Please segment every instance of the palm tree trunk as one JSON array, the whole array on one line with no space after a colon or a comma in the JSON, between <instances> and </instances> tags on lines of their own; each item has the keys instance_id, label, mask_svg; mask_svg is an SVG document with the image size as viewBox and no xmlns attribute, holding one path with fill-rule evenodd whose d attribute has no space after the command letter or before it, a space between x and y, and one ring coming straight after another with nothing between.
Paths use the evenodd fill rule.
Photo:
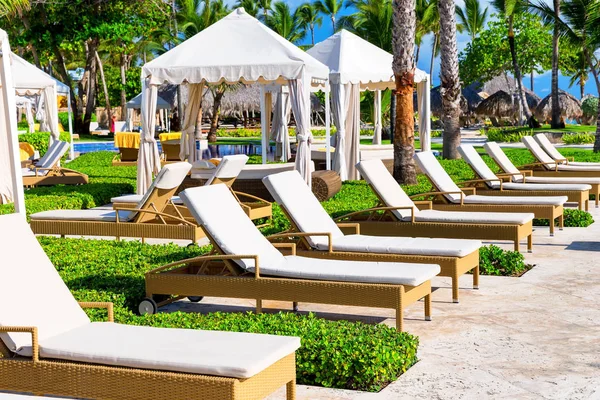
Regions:
<instances>
[{"instance_id":1,"label":"palm tree trunk","mask_svg":"<svg viewBox=\"0 0 600 400\"><path fill-rule=\"evenodd\" d=\"M104 73L103 64L101 60L97 51L94 51L96 62L98 66L103 87L105 102L105 107L107 114L108 121L110 126L111 122L112 114L109 97L106 81Z\"/></svg>"},{"instance_id":2,"label":"palm tree trunk","mask_svg":"<svg viewBox=\"0 0 600 400\"><path fill-rule=\"evenodd\" d=\"M430 63L430 79L434 80L433 79L433 74L434 66L435 54L437 50L438 39L438 35L434 33L434 40L432 48L432 53Z\"/></svg>"},{"instance_id":3,"label":"palm tree trunk","mask_svg":"<svg viewBox=\"0 0 600 400\"><path fill-rule=\"evenodd\" d=\"M455 5L454 0L438 0L438 7L440 18L440 25L441 73L442 120L444 128L443 135L443 157L450 159L457 159L459 156L457 149L460 144L460 103L461 89L458 64L458 53L456 37Z\"/></svg>"},{"instance_id":4,"label":"palm tree trunk","mask_svg":"<svg viewBox=\"0 0 600 400\"><path fill-rule=\"evenodd\" d=\"M417 46L415 58L415 64L418 64L419 57L420 53L421 44L420 42Z\"/></svg>"},{"instance_id":5,"label":"palm tree trunk","mask_svg":"<svg viewBox=\"0 0 600 400\"><path fill-rule=\"evenodd\" d=\"M333 33L334 35L336 31L335 26L335 15L333 14L332 13L331 17L332 25Z\"/></svg>"},{"instance_id":6,"label":"palm tree trunk","mask_svg":"<svg viewBox=\"0 0 600 400\"><path fill-rule=\"evenodd\" d=\"M534 89L534 72L533 70L530 74L530 89L533 93Z\"/></svg>"},{"instance_id":7,"label":"palm tree trunk","mask_svg":"<svg viewBox=\"0 0 600 400\"><path fill-rule=\"evenodd\" d=\"M125 115L125 109L127 100L125 87L127 82L126 71L127 60L128 56L122 53L120 61L120 73L122 88L120 93L121 109L121 113L122 119Z\"/></svg>"},{"instance_id":8,"label":"palm tree trunk","mask_svg":"<svg viewBox=\"0 0 600 400\"><path fill-rule=\"evenodd\" d=\"M315 28L314 24L311 24L310 28L311 32L312 47L313 46L314 48L315 42Z\"/></svg>"},{"instance_id":9,"label":"palm tree trunk","mask_svg":"<svg viewBox=\"0 0 600 400\"><path fill-rule=\"evenodd\" d=\"M525 93L522 82L522 77L517 59L515 42L512 18L512 16L509 23L508 37L509 45L510 49L515 79L517 83L517 88L523 112L528 123L531 128L538 127L539 124L535 120L531 112L527 103Z\"/></svg>"},{"instance_id":10,"label":"palm tree trunk","mask_svg":"<svg viewBox=\"0 0 600 400\"><path fill-rule=\"evenodd\" d=\"M222 99L225 92L226 91L217 89L214 93L213 110L212 109L211 123L210 130L207 138L209 142L216 142L217 140L216 132L217 132L220 113L220 108Z\"/></svg>"},{"instance_id":11,"label":"palm tree trunk","mask_svg":"<svg viewBox=\"0 0 600 400\"><path fill-rule=\"evenodd\" d=\"M557 22L554 22L553 36L552 65L551 88L551 128L555 129L564 128L564 122L561 121L561 116L559 100L558 85L559 39L559 26ZM560 0L553 0L554 12L555 21L558 21L560 13Z\"/></svg>"},{"instance_id":12,"label":"palm tree trunk","mask_svg":"<svg viewBox=\"0 0 600 400\"><path fill-rule=\"evenodd\" d=\"M581 78L580 78L579 82L580 90L580 99L583 100L583 98L585 95L585 85L586 81Z\"/></svg>"},{"instance_id":13,"label":"palm tree trunk","mask_svg":"<svg viewBox=\"0 0 600 400\"><path fill-rule=\"evenodd\" d=\"M82 129L83 133L88 133L92 114L94 112L96 95L96 87L97 65L95 57L95 53L99 43L98 39L90 39L85 42L86 52L86 63L85 70L88 74L86 93L86 103Z\"/></svg>"},{"instance_id":14,"label":"palm tree trunk","mask_svg":"<svg viewBox=\"0 0 600 400\"><path fill-rule=\"evenodd\" d=\"M396 117L393 134L394 152L394 163L393 176L399 183L416 184L416 172L413 158L414 154L414 118L413 97L414 75L414 45L416 24L415 5L415 0L393 0L393 20L392 43L394 56L392 65L396 84Z\"/></svg>"},{"instance_id":15,"label":"palm tree trunk","mask_svg":"<svg viewBox=\"0 0 600 400\"><path fill-rule=\"evenodd\" d=\"M585 47L583 53L586 60L594 78L598 93L598 97L600 97L600 79L595 65L591 58L589 53ZM600 152L600 107L598 107L596 126L595 139L593 150L593 152Z\"/></svg>"}]
</instances>

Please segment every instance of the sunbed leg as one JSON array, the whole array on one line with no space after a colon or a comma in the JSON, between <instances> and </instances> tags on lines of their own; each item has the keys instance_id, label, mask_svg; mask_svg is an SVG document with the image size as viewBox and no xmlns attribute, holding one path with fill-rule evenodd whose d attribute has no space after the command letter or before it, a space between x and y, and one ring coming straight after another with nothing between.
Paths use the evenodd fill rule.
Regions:
<instances>
[{"instance_id":1,"label":"sunbed leg","mask_svg":"<svg viewBox=\"0 0 600 400\"><path fill-rule=\"evenodd\" d=\"M431 321L431 294L429 294L424 297L425 318L426 321Z\"/></svg>"},{"instance_id":2,"label":"sunbed leg","mask_svg":"<svg viewBox=\"0 0 600 400\"><path fill-rule=\"evenodd\" d=\"M256 313L258 314L262 313L262 301L261 299L257 299L256 302Z\"/></svg>"},{"instance_id":3,"label":"sunbed leg","mask_svg":"<svg viewBox=\"0 0 600 400\"><path fill-rule=\"evenodd\" d=\"M479 288L479 280L480 268L478 264L473 270L473 288L474 290L478 290Z\"/></svg>"},{"instance_id":4,"label":"sunbed leg","mask_svg":"<svg viewBox=\"0 0 600 400\"><path fill-rule=\"evenodd\" d=\"M561 230L562 231L564 227L564 214L561 214L559 218L559 230Z\"/></svg>"},{"instance_id":5,"label":"sunbed leg","mask_svg":"<svg viewBox=\"0 0 600 400\"><path fill-rule=\"evenodd\" d=\"M514 251L519 252L520 248L519 250L520 246L519 239L517 238L514 242Z\"/></svg>"},{"instance_id":6,"label":"sunbed leg","mask_svg":"<svg viewBox=\"0 0 600 400\"><path fill-rule=\"evenodd\" d=\"M550 236L553 237L554 235L555 228L554 223L555 225L555 219L550 219L549 222Z\"/></svg>"},{"instance_id":7,"label":"sunbed leg","mask_svg":"<svg viewBox=\"0 0 600 400\"><path fill-rule=\"evenodd\" d=\"M143 236L141 239L141 243L144 244L145 244L145 239Z\"/></svg>"},{"instance_id":8,"label":"sunbed leg","mask_svg":"<svg viewBox=\"0 0 600 400\"><path fill-rule=\"evenodd\" d=\"M298 312L298 302L293 302L293 310L294 312Z\"/></svg>"},{"instance_id":9,"label":"sunbed leg","mask_svg":"<svg viewBox=\"0 0 600 400\"><path fill-rule=\"evenodd\" d=\"M66 237L64 236L66 235L62 234L61 233L60 238L64 239Z\"/></svg>"},{"instance_id":10,"label":"sunbed leg","mask_svg":"<svg viewBox=\"0 0 600 400\"><path fill-rule=\"evenodd\" d=\"M455 272L452 277L452 299L453 303L459 303L459 298L458 300L459 294L458 295L459 290L459 278L457 273ZM427 316L427 312L426 310L426 314Z\"/></svg>"},{"instance_id":11,"label":"sunbed leg","mask_svg":"<svg viewBox=\"0 0 600 400\"><path fill-rule=\"evenodd\" d=\"M294 379L286 384L286 400L295 400L296 398L296 380Z\"/></svg>"},{"instance_id":12,"label":"sunbed leg","mask_svg":"<svg viewBox=\"0 0 600 400\"><path fill-rule=\"evenodd\" d=\"M585 200L585 210L586 212L589 211L589 198Z\"/></svg>"},{"instance_id":13,"label":"sunbed leg","mask_svg":"<svg viewBox=\"0 0 600 400\"><path fill-rule=\"evenodd\" d=\"M528 253L532 253L532 234L530 234L527 239L527 247Z\"/></svg>"},{"instance_id":14,"label":"sunbed leg","mask_svg":"<svg viewBox=\"0 0 600 400\"><path fill-rule=\"evenodd\" d=\"M403 330L403 304L405 289L403 286L400 286L398 294L398 297L396 307L396 325L397 331L402 332Z\"/></svg>"}]
</instances>

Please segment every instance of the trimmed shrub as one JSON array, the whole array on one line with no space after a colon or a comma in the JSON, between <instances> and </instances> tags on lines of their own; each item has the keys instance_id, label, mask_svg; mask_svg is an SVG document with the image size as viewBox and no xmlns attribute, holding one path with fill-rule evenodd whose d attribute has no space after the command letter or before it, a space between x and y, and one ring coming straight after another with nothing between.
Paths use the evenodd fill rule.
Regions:
<instances>
[{"instance_id":1,"label":"trimmed shrub","mask_svg":"<svg viewBox=\"0 0 600 400\"><path fill-rule=\"evenodd\" d=\"M594 123L597 117L598 111L598 104L599 100L598 97L591 96L583 100L582 104L583 118L585 123Z\"/></svg>"},{"instance_id":2,"label":"trimmed shrub","mask_svg":"<svg viewBox=\"0 0 600 400\"><path fill-rule=\"evenodd\" d=\"M566 144L589 144L594 143L595 139L595 135L588 133L578 133L568 134L566 133L562 135L561 140Z\"/></svg>"},{"instance_id":3,"label":"trimmed shrub","mask_svg":"<svg viewBox=\"0 0 600 400\"><path fill-rule=\"evenodd\" d=\"M592 215L588 212L582 210L567 208L565 208L563 212L564 218L564 227L587 227L591 225L594 221ZM539 226L549 226L549 221L547 220L534 219L534 225ZM555 226L558 226L558 221L559 220L555 221Z\"/></svg>"},{"instance_id":4,"label":"trimmed shrub","mask_svg":"<svg viewBox=\"0 0 600 400\"><path fill-rule=\"evenodd\" d=\"M507 251L495 245L480 247L480 273L484 275L509 276L519 276L523 274L533 267L532 265L525 264L523 254L516 251Z\"/></svg>"},{"instance_id":5,"label":"trimmed shrub","mask_svg":"<svg viewBox=\"0 0 600 400\"><path fill-rule=\"evenodd\" d=\"M240 313L216 313L205 315L194 313L164 313L148 316L136 316L133 311L144 297L144 273L153 268L174 261L207 253L210 247L200 248L196 247L184 248L174 245L148 245L137 242L120 242L100 240L66 239L40 237L40 242L67 285L79 301L112 301L115 305L115 320L120 323L176 328L201 329L263 333L302 337L302 346L297 352L297 383L348 389L376 391L393 381L417 361L418 338L406 333L400 333L388 326L342 321L328 321L312 315L298 315L291 313L266 314ZM106 318L102 310L89 310L90 316L96 320Z\"/></svg>"},{"instance_id":6,"label":"trimmed shrub","mask_svg":"<svg viewBox=\"0 0 600 400\"><path fill-rule=\"evenodd\" d=\"M31 144L39 153L41 158L47 151L49 144L50 136L50 132L36 132L32 133L20 134L18 137L19 142L25 142ZM60 135L60 140L63 141L70 142L70 136L68 132L62 132Z\"/></svg>"},{"instance_id":7,"label":"trimmed shrub","mask_svg":"<svg viewBox=\"0 0 600 400\"><path fill-rule=\"evenodd\" d=\"M520 142L522 137L527 136L532 136L536 133L531 129L517 128L500 128L490 127L487 131L487 140L491 142Z\"/></svg>"}]
</instances>

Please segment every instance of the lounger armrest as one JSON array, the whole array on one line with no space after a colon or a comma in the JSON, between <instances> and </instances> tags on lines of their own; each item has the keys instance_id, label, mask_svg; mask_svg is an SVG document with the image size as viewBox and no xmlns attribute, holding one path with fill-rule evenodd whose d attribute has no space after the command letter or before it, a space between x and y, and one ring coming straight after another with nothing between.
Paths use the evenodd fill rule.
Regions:
<instances>
[{"instance_id":1,"label":"lounger armrest","mask_svg":"<svg viewBox=\"0 0 600 400\"><path fill-rule=\"evenodd\" d=\"M563 162L567 164L568 164L570 160L567 158L564 158L560 159L556 159L554 160L558 163L562 163ZM571 161L573 161L572 159Z\"/></svg>"},{"instance_id":2,"label":"lounger armrest","mask_svg":"<svg viewBox=\"0 0 600 400\"><path fill-rule=\"evenodd\" d=\"M428 192L417 194L410 196L410 200L418 197L427 196L439 195L454 194L460 195L460 204L463 205L464 203L464 193L463 191L469 190L473 192L473 194L475 193L476 189L477 188L461 188L461 191L436 191Z\"/></svg>"},{"instance_id":3,"label":"lounger armrest","mask_svg":"<svg viewBox=\"0 0 600 400\"><path fill-rule=\"evenodd\" d=\"M269 204L271 204L270 202L257 196L254 196L254 195L242 192L234 191L232 189L232 191L236 196L248 199L254 200L258 202Z\"/></svg>"},{"instance_id":4,"label":"lounger armrest","mask_svg":"<svg viewBox=\"0 0 600 400\"><path fill-rule=\"evenodd\" d=\"M461 205L463 204L464 196L465 192L470 192L469 194L475 195L476 193L476 188L474 187L464 187L460 189L462 194L461 199Z\"/></svg>"},{"instance_id":5,"label":"lounger armrest","mask_svg":"<svg viewBox=\"0 0 600 400\"><path fill-rule=\"evenodd\" d=\"M338 227L343 228L354 228L354 234L360 234L360 224L358 223L353 223L345 222L347 223L341 222L337 222L339 223L336 223Z\"/></svg>"},{"instance_id":6,"label":"lounger armrest","mask_svg":"<svg viewBox=\"0 0 600 400\"><path fill-rule=\"evenodd\" d=\"M524 170L517 173L501 173L497 174L498 177L505 178L510 178L516 176L532 176L533 172L532 170Z\"/></svg>"},{"instance_id":7,"label":"lounger armrest","mask_svg":"<svg viewBox=\"0 0 600 400\"><path fill-rule=\"evenodd\" d=\"M353 212L336 218L333 220L337 223L355 215L360 215L366 213L372 213L380 211L408 210L411 210L411 221L414 222L414 208L416 207L410 206L401 206L399 207L376 207L364 210Z\"/></svg>"},{"instance_id":8,"label":"lounger armrest","mask_svg":"<svg viewBox=\"0 0 600 400\"><path fill-rule=\"evenodd\" d=\"M277 242L273 242L272 245L276 248L280 249L281 248L289 248L291 251L291 255L294 256L296 255L296 251L297 247L296 243L287 243Z\"/></svg>"},{"instance_id":9,"label":"lounger armrest","mask_svg":"<svg viewBox=\"0 0 600 400\"><path fill-rule=\"evenodd\" d=\"M32 359L35 363L39 361L39 351L38 336L38 332L37 327L28 327L6 326L0 326L0 333L30 333L32 338Z\"/></svg>"},{"instance_id":10,"label":"lounger armrest","mask_svg":"<svg viewBox=\"0 0 600 400\"><path fill-rule=\"evenodd\" d=\"M523 177L529 176L533 176L533 170L526 169L524 170L520 170L521 175L525 176ZM515 174L518 175L520 174Z\"/></svg>"},{"instance_id":11,"label":"lounger armrest","mask_svg":"<svg viewBox=\"0 0 600 400\"><path fill-rule=\"evenodd\" d=\"M498 182L498 181L502 184L503 180L500 178L496 179L476 179L459 182L457 183L458 187L466 184L483 183ZM467 188L460 188L463 189L470 189L470 187L465 187Z\"/></svg>"},{"instance_id":12,"label":"lounger armrest","mask_svg":"<svg viewBox=\"0 0 600 400\"><path fill-rule=\"evenodd\" d=\"M113 303L111 302L79 302L80 307L83 309L106 309L107 311L108 316L107 318L108 322L114 322L114 311Z\"/></svg>"},{"instance_id":13,"label":"lounger armrest","mask_svg":"<svg viewBox=\"0 0 600 400\"><path fill-rule=\"evenodd\" d=\"M259 269L259 255L230 255L214 254L212 255L206 255L182 260L168 264L152 270L146 273L146 275L152 274L167 270L175 267L194 262L210 261L231 260L254 259L255 265L255 278L260 278Z\"/></svg>"},{"instance_id":14,"label":"lounger armrest","mask_svg":"<svg viewBox=\"0 0 600 400\"><path fill-rule=\"evenodd\" d=\"M143 213L147 213L166 218L172 219L186 225L195 226L196 224L181 218L168 214L152 210L146 209L133 208L119 207L113 207L113 211L117 211L116 215L117 221L115 222L120 223L118 211L123 211Z\"/></svg>"},{"instance_id":15,"label":"lounger armrest","mask_svg":"<svg viewBox=\"0 0 600 400\"><path fill-rule=\"evenodd\" d=\"M530 169L530 167L542 166L552 168L554 168L556 172L558 169L558 163L556 162L547 163L543 162L536 162L532 163L528 163L518 167L519 171L521 168L525 168Z\"/></svg>"},{"instance_id":16,"label":"lounger armrest","mask_svg":"<svg viewBox=\"0 0 600 400\"><path fill-rule=\"evenodd\" d=\"M295 237L301 237L322 236L327 237L328 241L328 252L333 252L332 241L332 236L330 232L289 232L285 233L275 234L267 236L267 240L271 241L271 239Z\"/></svg>"},{"instance_id":17,"label":"lounger armrest","mask_svg":"<svg viewBox=\"0 0 600 400\"><path fill-rule=\"evenodd\" d=\"M419 205L427 206L426 207L426 209L431 210L433 209L433 205L432 201L426 200L413 200L413 203L418 206Z\"/></svg>"}]
</instances>

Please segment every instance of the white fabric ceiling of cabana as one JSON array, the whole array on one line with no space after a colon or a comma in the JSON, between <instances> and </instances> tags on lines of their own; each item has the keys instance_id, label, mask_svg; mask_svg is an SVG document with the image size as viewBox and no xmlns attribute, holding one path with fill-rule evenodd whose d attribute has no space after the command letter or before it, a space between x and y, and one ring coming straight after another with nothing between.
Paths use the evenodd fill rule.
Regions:
<instances>
[{"instance_id":1,"label":"white fabric ceiling of cabana","mask_svg":"<svg viewBox=\"0 0 600 400\"><path fill-rule=\"evenodd\" d=\"M359 90L376 91L374 108L375 114L373 144L381 144L381 90L396 88L392 69L393 55L352 33L346 30L342 30L307 50L309 54L329 67L334 122L340 135L336 135L336 151L334 157L334 168L343 179L359 179L355 166L358 161L358 153L360 137L359 100ZM419 118L419 130L422 148L428 150L430 145L430 114L429 99L430 83L429 74L416 68L414 78L417 87Z\"/></svg>"},{"instance_id":2,"label":"white fabric ceiling of cabana","mask_svg":"<svg viewBox=\"0 0 600 400\"><path fill-rule=\"evenodd\" d=\"M0 30L0 47L1 51L0 56L0 111L0 203L14 202L15 212L22 214L25 218L25 212L24 193L19 153L17 125L16 124L16 111L15 90L13 86L13 78L12 73L14 69L14 64L11 68L11 60L9 56L5 56L11 54L8 37L5 31Z\"/></svg>"},{"instance_id":3,"label":"white fabric ceiling of cabana","mask_svg":"<svg viewBox=\"0 0 600 400\"><path fill-rule=\"evenodd\" d=\"M201 87L205 83L252 83L289 85L292 105L298 123L303 131L297 133L298 147L296 159L296 167L306 180L310 182L310 144L311 136L309 124L310 90L311 83L321 83L328 80L329 68L277 34L245 12L243 8L238 8L227 16L176 47L143 66L142 71L143 90L142 113L142 142L138 159L138 193L142 193L151 182L152 174L160 168L151 118L155 110L157 86L165 83L190 85L190 95L183 121L180 158L193 162L197 159L194 133L196 120L201 101ZM267 112L261 112L261 121L263 140L263 162L266 162L266 143L268 144ZM265 110L267 93L261 84L261 110Z\"/></svg>"}]
</instances>

